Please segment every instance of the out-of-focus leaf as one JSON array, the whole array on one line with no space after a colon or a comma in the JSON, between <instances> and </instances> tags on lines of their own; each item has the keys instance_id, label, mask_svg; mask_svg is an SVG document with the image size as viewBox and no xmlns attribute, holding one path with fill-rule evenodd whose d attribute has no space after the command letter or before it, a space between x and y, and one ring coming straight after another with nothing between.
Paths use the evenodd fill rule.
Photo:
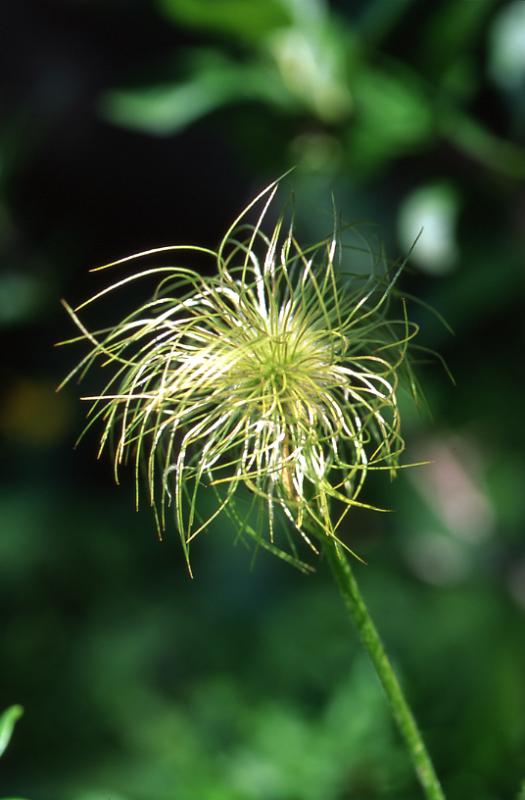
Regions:
<instances>
[{"instance_id":1,"label":"out-of-focus leaf","mask_svg":"<svg viewBox=\"0 0 525 800\"><path fill-rule=\"evenodd\" d=\"M346 61L352 49L352 38L348 35L343 37L335 26L323 23L316 26L295 26L277 31L268 39L268 47L277 67L281 79L286 89L321 120L331 123L339 122L348 116L353 108L353 98L347 82Z\"/></svg>"},{"instance_id":2,"label":"out-of-focus leaf","mask_svg":"<svg viewBox=\"0 0 525 800\"><path fill-rule=\"evenodd\" d=\"M428 23L420 42L422 58L432 69L440 71L448 69L451 63L464 56L469 47L475 42L491 8L497 0L481 0L459 3L455 0L450 1L434 5L435 11L427 15Z\"/></svg>"},{"instance_id":3,"label":"out-of-focus leaf","mask_svg":"<svg viewBox=\"0 0 525 800\"><path fill-rule=\"evenodd\" d=\"M238 63L211 50L194 54L187 60L191 77L178 83L132 90L116 90L108 93L102 101L102 113L114 123L160 135L173 134L183 129L203 116L224 105L237 100L260 100L284 107L290 103L286 92L270 69L263 65L254 65Z\"/></svg>"},{"instance_id":4,"label":"out-of-focus leaf","mask_svg":"<svg viewBox=\"0 0 525 800\"><path fill-rule=\"evenodd\" d=\"M287 7L287 3L276 0L208 0L164 0L158 0L160 7L166 15L179 24L203 30L213 31L246 40L257 40L269 32L292 22Z\"/></svg>"},{"instance_id":5,"label":"out-of-focus leaf","mask_svg":"<svg viewBox=\"0 0 525 800\"><path fill-rule=\"evenodd\" d=\"M418 188L405 199L400 209L398 222L399 236L403 249L407 252L417 239L417 243L411 254L411 261L417 263L426 271L436 274L441 274L450 270L457 261L458 249L455 230L459 206L457 192L451 184L435 183Z\"/></svg>"},{"instance_id":6,"label":"out-of-focus leaf","mask_svg":"<svg viewBox=\"0 0 525 800\"><path fill-rule=\"evenodd\" d=\"M439 122L442 133L457 147L471 157L479 161L486 167L510 178L522 180L525 176L525 150L512 142L504 140L485 128L474 118L454 109L447 109L441 114Z\"/></svg>"},{"instance_id":7,"label":"out-of-focus leaf","mask_svg":"<svg viewBox=\"0 0 525 800\"><path fill-rule=\"evenodd\" d=\"M215 50L203 49L187 53L182 59L183 77L172 83L137 89L111 91L103 100L102 111L114 123L160 135L175 133L207 114L229 103L247 101L260 101L290 113L306 111L324 122L337 123L348 117L353 108L353 98L347 82L348 61L355 53L350 35L345 30L344 35L333 25L322 18L317 26L305 19L301 25L290 25L267 35L259 40L260 50L251 61L237 61Z\"/></svg>"},{"instance_id":8,"label":"out-of-focus leaf","mask_svg":"<svg viewBox=\"0 0 525 800\"><path fill-rule=\"evenodd\" d=\"M489 71L492 78L496 83L506 89L517 89L525 76L525 3L521 0L515 0L501 8L494 20L490 32L490 50Z\"/></svg>"},{"instance_id":9,"label":"out-of-focus leaf","mask_svg":"<svg viewBox=\"0 0 525 800\"><path fill-rule=\"evenodd\" d=\"M355 109L355 123L350 134L351 158L362 165L373 166L384 160L416 148L433 134L432 115L429 103L418 83L407 74L400 75L384 70L363 69L357 74L354 87Z\"/></svg>"},{"instance_id":10,"label":"out-of-focus leaf","mask_svg":"<svg viewBox=\"0 0 525 800\"><path fill-rule=\"evenodd\" d=\"M109 120L125 127L142 130L156 134L163 135L175 133L220 106L231 98L231 91L217 85L213 87L207 82L198 78L186 83L173 86L161 86L129 91L114 91L108 94L102 103L102 111Z\"/></svg>"},{"instance_id":11,"label":"out-of-focus leaf","mask_svg":"<svg viewBox=\"0 0 525 800\"><path fill-rule=\"evenodd\" d=\"M525 800L525 780L522 784L521 788L517 797L517 800Z\"/></svg>"},{"instance_id":12,"label":"out-of-focus leaf","mask_svg":"<svg viewBox=\"0 0 525 800\"><path fill-rule=\"evenodd\" d=\"M10 707L0 715L0 757L3 755L9 743L16 723L23 713L23 708L19 705L14 705Z\"/></svg>"}]
</instances>

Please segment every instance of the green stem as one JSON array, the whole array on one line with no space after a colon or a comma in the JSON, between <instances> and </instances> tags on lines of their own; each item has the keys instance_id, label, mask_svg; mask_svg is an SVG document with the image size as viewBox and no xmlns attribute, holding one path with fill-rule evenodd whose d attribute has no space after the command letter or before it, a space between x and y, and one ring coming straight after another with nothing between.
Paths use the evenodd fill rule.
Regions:
<instances>
[{"instance_id":1,"label":"green stem","mask_svg":"<svg viewBox=\"0 0 525 800\"><path fill-rule=\"evenodd\" d=\"M334 539L330 539L326 545L326 554L347 608L358 630L361 640L373 664L387 696L395 720L408 751L418 778L427 800L445 800L445 796L439 782L429 755L414 717L406 700L397 677L389 660L380 637L361 594L350 565L341 548Z\"/></svg>"}]
</instances>

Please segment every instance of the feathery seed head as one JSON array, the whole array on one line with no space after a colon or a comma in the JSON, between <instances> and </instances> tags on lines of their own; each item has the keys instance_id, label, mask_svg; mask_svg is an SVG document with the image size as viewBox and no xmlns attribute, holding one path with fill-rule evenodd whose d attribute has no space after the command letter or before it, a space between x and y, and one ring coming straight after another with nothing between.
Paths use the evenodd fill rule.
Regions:
<instances>
[{"instance_id":1,"label":"feathery seed head","mask_svg":"<svg viewBox=\"0 0 525 800\"><path fill-rule=\"evenodd\" d=\"M395 474L403 447L396 393L403 373L413 391L415 386L406 356L409 342L417 333L394 286L399 270L391 275L383 258L374 258L368 275L353 274L344 267L350 250L340 230L314 246L302 248L294 237L293 222L280 217L269 237L261 226L277 187L277 181L265 189L234 222L215 253L198 247L160 248L107 265L100 269L161 252L203 252L215 258L218 273L211 279L185 267L167 266L148 268L121 279L74 310L64 304L82 334L71 341L87 340L92 348L67 378L82 375L97 362L111 375L99 395L87 398L91 403L89 425L102 421L101 451L112 445L116 480L122 463L132 460L136 466L137 504L145 484L149 504L154 508L160 533L164 529L169 512L174 514L189 564L189 543L223 510L240 530L255 539L257 543L305 569L295 547L302 539L315 552L323 537L335 536L348 511L356 504L368 470L381 469ZM76 314L81 308L134 280L151 277L158 281L155 290L143 305L112 328L89 332ZM256 225L245 224L244 216L259 202L263 207Z\"/></svg>"}]
</instances>

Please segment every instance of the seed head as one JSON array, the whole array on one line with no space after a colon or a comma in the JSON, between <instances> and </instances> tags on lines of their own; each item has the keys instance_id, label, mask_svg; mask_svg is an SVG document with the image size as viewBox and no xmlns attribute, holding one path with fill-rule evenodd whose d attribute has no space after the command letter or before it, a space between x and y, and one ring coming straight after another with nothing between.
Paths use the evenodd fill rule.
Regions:
<instances>
[{"instance_id":1,"label":"seed head","mask_svg":"<svg viewBox=\"0 0 525 800\"><path fill-rule=\"evenodd\" d=\"M304 569L296 546L301 540L316 552L325 537L337 537L342 521L353 506L367 506L358 499L369 470L385 470L395 476L403 446L397 397L400 376L414 392L415 386L406 354L418 327L408 321L404 301L394 288L401 266L391 271L382 255L372 255L367 275L351 272L352 248L345 241L345 229L336 224L330 237L304 249L295 239L292 219L281 216L268 235L262 225L277 188L276 182L265 189L232 224L216 252L204 248L172 246L138 254L98 269L168 252L205 253L216 261L216 274L209 278L180 265L150 267L124 277L74 309L64 304L82 334L71 341L88 341L90 350L64 382L98 364L110 375L99 395L84 398L91 403L88 426L102 422L100 453L111 445L117 483L121 464L132 460L135 466L137 504L145 488L161 534L173 513L189 565L189 545L222 511L229 515L237 531ZM157 284L142 306L112 327L90 333L78 316L79 310L131 282L152 277ZM263 206L255 225L245 223L246 214L256 205Z\"/></svg>"}]
</instances>

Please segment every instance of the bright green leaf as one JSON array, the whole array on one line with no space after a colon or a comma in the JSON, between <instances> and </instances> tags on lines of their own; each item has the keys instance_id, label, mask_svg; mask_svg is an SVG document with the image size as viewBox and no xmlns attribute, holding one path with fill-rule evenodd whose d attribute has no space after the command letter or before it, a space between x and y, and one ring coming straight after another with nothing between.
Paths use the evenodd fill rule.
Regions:
<instances>
[{"instance_id":1,"label":"bright green leaf","mask_svg":"<svg viewBox=\"0 0 525 800\"><path fill-rule=\"evenodd\" d=\"M296 97L299 103L311 111L321 120L332 123L340 122L348 117L353 109L353 100L347 79L347 64L349 53L355 54L352 50L353 41L349 35L342 35L336 25L320 25L307 27L293 26L278 31L268 39L267 48L276 65L280 79L292 97Z\"/></svg>"},{"instance_id":2,"label":"bright green leaf","mask_svg":"<svg viewBox=\"0 0 525 800\"><path fill-rule=\"evenodd\" d=\"M2 756L6 749L11 738L16 721L23 715L23 708L19 705L13 705L5 711L3 713L0 717L0 756Z\"/></svg>"},{"instance_id":3,"label":"bright green leaf","mask_svg":"<svg viewBox=\"0 0 525 800\"><path fill-rule=\"evenodd\" d=\"M102 111L106 117L116 124L160 135L168 135L178 132L205 115L226 104L240 100L259 100L283 107L290 104L287 92L270 69L263 65L253 65L236 62L216 52L207 50L189 54L186 60L188 78L177 83L131 90L116 90L108 93L103 101Z\"/></svg>"},{"instance_id":4,"label":"bright green leaf","mask_svg":"<svg viewBox=\"0 0 525 800\"><path fill-rule=\"evenodd\" d=\"M124 127L141 130L160 135L174 134L219 107L231 98L230 91L218 85L212 86L199 79L195 79L183 84L151 87L144 89L128 91L113 91L108 94L102 104L102 112L111 121Z\"/></svg>"}]
</instances>

